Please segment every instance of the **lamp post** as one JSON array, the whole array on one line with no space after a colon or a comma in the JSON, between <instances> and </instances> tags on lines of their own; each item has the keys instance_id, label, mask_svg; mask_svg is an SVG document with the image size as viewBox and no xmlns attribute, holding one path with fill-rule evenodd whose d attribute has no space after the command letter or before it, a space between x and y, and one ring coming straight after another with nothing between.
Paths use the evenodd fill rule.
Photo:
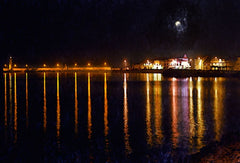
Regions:
<instances>
[{"instance_id":1,"label":"lamp post","mask_svg":"<svg viewBox=\"0 0 240 163\"><path fill-rule=\"evenodd\" d=\"M124 64L123 62L124 66L124 69L127 70L127 61L128 60L124 59Z\"/></svg>"}]
</instances>

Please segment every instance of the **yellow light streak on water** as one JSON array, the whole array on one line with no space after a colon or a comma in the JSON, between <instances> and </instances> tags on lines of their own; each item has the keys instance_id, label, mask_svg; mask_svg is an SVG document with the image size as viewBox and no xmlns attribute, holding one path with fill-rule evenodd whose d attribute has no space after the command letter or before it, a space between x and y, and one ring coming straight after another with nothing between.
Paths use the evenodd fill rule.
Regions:
<instances>
[{"instance_id":1,"label":"yellow light streak on water","mask_svg":"<svg viewBox=\"0 0 240 163\"><path fill-rule=\"evenodd\" d=\"M105 152L107 153L108 161L110 161L109 158L109 141L108 134L109 130L108 123L108 105L107 90L107 73L104 73L104 128L105 144Z\"/></svg>"},{"instance_id":2,"label":"yellow light streak on water","mask_svg":"<svg viewBox=\"0 0 240 163\"><path fill-rule=\"evenodd\" d=\"M124 111L123 115L124 125L124 142L125 144L126 154L130 154L132 151L129 140L129 135L128 120L128 106L127 91L127 75L128 74L124 73L124 80L123 84L124 92Z\"/></svg>"},{"instance_id":3,"label":"yellow light streak on water","mask_svg":"<svg viewBox=\"0 0 240 163\"><path fill-rule=\"evenodd\" d=\"M203 103L202 92L203 88L202 83L204 81L200 80L203 78L198 77L197 86L197 122L198 126L197 133L197 145L198 149L200 149L204 146L203 139L205 129L203 113L204 112L203 107Z\"/></svg>"},{"instance_id":4,"label":"yellow light streak on water","mask_svg":"<svg viewBox=\"0 0 240 163\"><path fill-rule=\"evenodd\" d=\"M16 73L14 73L14 143L18 142L17 141L17 86Z\"/></svg>"},{"instance_id":5,"label":"yellow light streak on water","mask_svg":"<svg viewBox=\"0 0 240 163\"><path fill-rule=\"evenodd\" d=\"M29 110L28 97L28 73L26 73L26 127L28 127L29 115Z\"/></svg>"},{"instance_id":6,"label":"yellow light streak on water","mask_svg":"<svg viewBox=\"0 0 240 163\"><path fill-rule=\"evenodd\" d=\"M59 73L57 73L57 102L56 117L57 115L56 119L56 123L57 137L57 141L59 145L60 143L60 132L61 122L60 115L61 117L60 108L60 102L59 87Z\"/></svg>"},{"instance_id":7,"label":"yellow light streak on water","mask_svg":"<svg viewBox=\"0 0 240 163\"><path fill-rule=\"evenodd\" d=\"M155 118L154 116L155 133L156 137L155 141L157 145L160 145L162 140L163 136L161 128L162 122L162 92L161 79L161 74L154 74L154 89L153 87L154 93L154 112Z\"/></svg>"},{"instance_id":8,"label":"yellow light streak on water","mask_svg":"<svg viewBox=\"0 0 240 163\"><path fill-rule=\"evenodd\" d=\"M223 113L224 115L223 107L224 95L225 95L223 86L222 85L223 78L215 78L213 87L214 89L214 115L215 131L215 139L216 141L220 141L221 137L221 133L223 124Z\"/></svg>"},{"instance_id":9,"label":"yellow light streak on water","mask_svg":"<svg viewBox=\"0 0 240 163\"><path fill-rule=\"evenodd\" d=\"M151 121L151 113L150 98L150 88L149 75L147 72L146 77L147 81L146 82L146 124L147 140L147 144L150 145L151 148L153 142L152 141L152 136Z\"/></svg>"},{"instance_id":10,"label":"yellow light streak on water","mask_svg":"<svg viewBox=\"0 0 240 163\"><path fill-rule=\"evenodd\" d=\"M77 74L75 71L75 133L77 136L78 132L78 102L77 93L78 95L77 86Z\"/></svg>"},{"instance_id":11,"label":"yellow light streak on water","mask_svg":"<svg viewBox=\"0 0 240 163\"><path fill-rule=\"evenodd\" d=\"M44 97L43 102L44 102L43 107L43 126L44 132L46 132L47 120L47 113L46 98L46 74L44 71L44 87L43 85L44 89L43 93Z\"/></svg>"},{"instance_id":12,"label":"yellow light streak on water","mask_svg":"<svg viewBox=\"0 0 240 163\"><path fill-rule=\"evenodd\" d=\"M194 142L193 140L195 136L196 131L195 126L194 112L193 99L193 82L191 78L190 77L189 84L189 113L190 125L189 123L190 129L190 138L189 140L192 148L194 146Z\"/></svg>"},{"instance_id":13,"label":"yellow light streak on water","mask_svg":"<svg viewBox=\"0 0 240 163\"><path fill-rule=\"evenodd\" d=\"M6 128L7 126L7 119L8 121L7 112L7 75L8 74L4 73L4 96L5 94L4 98L5 96L4 100L5 98L5 102L4 117L4 124Z\"/></svg>"},{"instance_id":14,"label":"yellow light streak on water","mask_svg":"<svg viewBox=\"0 0 240 163\"><path fill-rule=\"evenodd\" d=\"M88 139L91 140L92 132L92 123L91 108L91 75L92 74L88 73Z\"/></svg>"}]
</instances>

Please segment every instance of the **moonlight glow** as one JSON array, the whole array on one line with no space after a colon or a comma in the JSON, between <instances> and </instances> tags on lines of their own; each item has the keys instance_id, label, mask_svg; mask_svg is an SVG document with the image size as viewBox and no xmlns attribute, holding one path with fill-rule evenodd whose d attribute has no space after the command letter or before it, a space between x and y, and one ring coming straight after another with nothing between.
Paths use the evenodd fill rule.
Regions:
<instances>
[{"instance_id":1,"label":"moonlight glow","mask_svg":"<svg viewBox=\"0 0 240 163\"><path fill-rule=\"evenodd\" d=\"M168 20L168 28L175 32L177 35L177 37L182 37L185 32L187 31L188 27L188 19L187 21L188 15L188 11L185 9L180 9L178 10L174 13L171 15L169 15Z\"/></svg>"},{"instance_id":2,"label":"moonlight glow","mask_svg":"<svg viewBox=\"0 0 240 163\"><path fill-rule=\"evenodd\" d=\"M178 27L182 24L181 23L180 21L176 21L175 24L176 27Z\"/></svg>"}]
</instances>

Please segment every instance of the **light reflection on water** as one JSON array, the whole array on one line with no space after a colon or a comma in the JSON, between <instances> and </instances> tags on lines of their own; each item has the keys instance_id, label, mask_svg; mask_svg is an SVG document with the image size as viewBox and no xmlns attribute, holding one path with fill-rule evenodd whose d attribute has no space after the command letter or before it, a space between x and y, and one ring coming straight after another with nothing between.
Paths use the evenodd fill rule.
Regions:
<instances>
[{"instance_id":1,"label":"light reflection on water","mask_svg":"<svg viewBox=\"0 0 240 163\"><path fill-rule=\"evenodd\" d=\"M222 82L224 82L224 79L222 78L215 78L213 86L214 94L214 115L215 133L215 139L218 141L220 141L222 129L222 126L224 122L223 115L224 111L223 110L223 106L224 106L222 102L224 100L225 88L223 86Z\"/></svg>"},{"instance_id":2,"label":"light reflection on water","mask_svg":"<svg viewBox=\"0 0 240 163\"><path fill-rule=\"evenodd\" d=\"M154 127L155 133L154 131L155 139L154 141L156 145L160 145L162 141L163 136L162 133L162 128L161 130L162 124L162 95L161 78L161 74L153 74L154 76L154 83L153 87L154 99Z\"/></svg>"},{"instance_id":3,"label":"light reflection on water","mask_svg":"<svg viewBox=\"0 0 240 163\"><path fill-rule=\"evenodd\" d=\"M195 111L193 101L194 98L193 95L193 83L192 78L190 78L189 83L189 128L190 126L189 131L190 135L189 140L191 146L191 150L194 146L194 138L196 135L195 136L196 131L195 124L196 122L194 116L194 109Z\"/></svg>"},{"instance_id":4,"label":"light reflection on water","mask_svg":"<svg viewBox=\"0 0 240 163\"><path fill-rule=\"evenodd\" d=\"M9 121L9 127L13 128L12 127L12 115L13 117L12 112L13 107L12 94L12 90L13 92L12 87L12 73L9 73L9 118L10 116ZM12 135L9 137L12 137L13 132L12 131L10 135Z\"/></svg>"},{"instance_id":5,"label":"light reflection on water","mask_svg":"<svg viewBox=\"0 0 240 163\"><path fill-rule=\"evenodd\" d=\"M60 101L59 88L59 73L57 73L57 101L56 116L56 127L57 133L56 133L58 144L60 143L60 135L61 121L60 105Z\"/></svg>"},{"instance_id":6,"label":"light reflection on water","mask_svg":"<svg viewBox=\"0 0 240 163\"><path fill-rule=\"evenodd\" d=\"M4 101L5 99L4 108L4 123L6 129L7 126L7 119L8 121L7 112L7 75L8 74L4 73L4 88L5 86L4 91Z\"/></svg>"},{"instance_id":7,"label":"light reflection on water","mask_svg":"<svg viewBox=\"0 0 240 163\"><path fill-rule=\"evenodd\" d=\"M77 74L75 71L75 95L74 93L75 97L75 120L74 118L75 125L75 133L77 136L78 132L78 102L77 93L78 95L77 88Z\"/></svg>"},{"instance_id":8,"label":"light reflection on water","mask_svg":"<svg viewBox=\"0 0 240 163\"><path fill-rule=\"evenodd\" d=\"M146 80L147 78L146 85L146 126L147 132L146 130L147 134L147 143L151 148L152 144L152 134L151 119L151 112L150 97L150 87L149 74L146 74Z\"/></svg>"},{"instance_id":9,"label":"light reflection on water","mask_svg":"<svg viewBox=\"0 0 240 163\"><path fill-rule=\"evenodd\" d=\"M92 115L91 111L92 113L91 102L91 75L92 74L88 73L88 139L91 140L92 134Z\"/></svg>"},{"instance_id":10,"label":"light reflection on water","mask_svg":"<svg viewBox=\"0 0 240 163\"><path fill-rule=\"evenodd\" d=\"M203 108L203 101L204 101L202 97L203 93L203 91L201 79L202 78L198 77L197 84L197 148L199 149L204 145L203 141L203 137L205 129L204 123L203 112L204 111Z\"/></svg>"},{"instance_id":11,"label":"light reflection on water","mask_svg":"<svg viewBox=\"0 0 240 163\"><path fill-rule=\"evenodd\" d=\"M53 124L56 129L54 136L57 140L57 144L64 144L64 135L71 135L71 133L64 133L64 127L71 124L73 129L72 131L76 138L81 137L82 143L87 139L92 149L99 148L103 150L109 162L114 146L113 133L116 132L116 126L118 126L116 135L121 143L119 149L123 147L125 155L128 156L132 154L136 148L134 141L137 135L132 132L134 124L135 120L131 119L136 109L134 104L135 96L141 100L136 108L145 115L141 117L137 117L144 125L144 137L141 141L145 143L141 148L151 149L160 146L165 143L171 143L173 149L180 148L188 148L189 153L193 153L198 151L207 144L207 134L214 133L214 140L220 141L223 133L224 122L224 106L226 89L224 85L227 79L222 78L186 78L182 79L174 78L163 78L161 74L120 74L120 79L116 82L111 80L113 74L103 73L99 74L87 73L84 78L82 73L78 73L70 74L69 81L64 83L64 77L62 73L55 73L54 81L55 85L51 84L52 77L44 72L41 77L42 83L40 87L43 92L41 95L42 102L41 109L41 127L46 135L53 131L46 129ZM9 136L13 143L17 143L19 140L18 134L21 130L17 123L21 123L24 116L26 128L32 123L31 116L34 111L32 107L32 99L36 100L31 95L31 73L25 73L25 100L19 96L21 86L17 84L23 79L15 73L4 73L4 126L8 127L14 131L5 131L5 135ZM56 92L54 92L54 102L46 98L52 88L56 88ZM61 86L62 83L67 84L72 82L71 89L68 90ZM51 111L55 111L55 123L49 123L46 118L52 122ZM47 101L54 104L55 108L48 106L47 112ZM66 119L72 119L72 123L65 124ZM64 102L70 107L72 102L72 108L66 108ZM93 158L94 152L90 151L90 157ZM70 92L67 101L65 93ZM25 115L21 114L21 109L25 110ZM169 117L169 121L164 121L164 117ZM26 108L22 108L22 103L25 103ZM101 138L103 138L103 142L99 143ZM134 75L138 75L134 81ZM95 76L101 76L97 80ZM113 105L116 101L119 105ZM169 142L165 142L169 136ZM212 121L215 124L208 124ZM117 98L113 98L114 93ZM14 78L12 82L12 74ZM119 127L116 123L120 123ZM97 132L101 129L101 133ZM82 136L86 135L86 139ZM211 98L211 101L206 101ZM124 87L119 89L117 87ZM115 84L119 82L119 85Z\"/></svg>"},{"instance_id":12,"label":"light reflection on water","mask_svg":"<svg viewBox=\"0 0 240 163\"><path fill-rule=\"evenodd\" d=\"M29 124L28 120L29 122L28 117L29 113L28 112L28 105L29 107L28 100L28 73L26 73L26 127L28 127L28 122Z\"/></svg>"},{"instance_id":13,"label":"light reflection on water","mask_svg":"<svg viewBox=\"0 0 240 163\"><path fill-rule=\"evenodd\" d=\"M178 85L177 80L176 78L172 78L171 87L172 95L171 93L172 97L172 102L171 100L172 106L172 137L173 147L176 148L178 143L179 134L178 129L178 114L180 109L178 102L178 96L180 96L178 91Z\"/></svg>"},{"instance_id":14,"label":"light reflection on water","mask_svg":"<svg viewBox=\"0 0 240 163\"><path fill-rule=\"evenodd\" d=\"M128 120L128 105L127 90L127 75L128 74L124 73L123 85L124 91L124 102L123 106L124 106L123 110L123 114L124 128L124 140L126 152L127 155L131 153L132 150L130 144L129 139L129 135Z\"/></svg>"},{"instance_id":15,"label":"light reflection on water","mask_svg":"<svg viewBox=\"0 0 240 163\"><path fill-rule=\"evenodd\" d=\"M47 104L46 95L46 74L44 71L44 76L43 81L44 79L43 90L43 97L44 95L43 100L43 128L44 134L46 132L47 124L47 109L46 102Z\"/></svg>"},{"instance_id":16,"label":"light reflection on water","mask_svg":"<svg viewBox=\"0 0 240 163\"><path fill-rule=\"evenodd\" d=\"M15 72L14 75L14 143L16 143L17 139L17 133L18 135L17 131L17 127L18 123L17 125L17 117L18 119L17 115L18 117L17 112L18 114L17 105L17 78L16 80L17 77Z\"/></svg>"},{"instance_id":17,"label":"light reflection on water","mask_svg":"<svg viewBox=\"0 0 240 163\"><path fill-rule=\"evenodd\" d=\"M145 74L146 82L146 126L147 144L151 147L154 145L160 145L162 141L163 136L162 129L162 97L161 99L162 93L161 81L162 77L161 74L147 74L149 73ZM151 85L150 82L152 78L154 83ZM152 99L153 101L150 100Z\"/></svg>"},{"instance_id":18,"label":"light reflection on water","mask_svg":"<svg viewBox=\"0 0 240 163\"><path fill-rule=\"evenodd\" d=\"M107 73L104 73L104 128L105 144L105 151L108 157L109 157L109 129L108 122L109 124L108 119L108 104L107 89ZM109 162L109 159L108 160Z\"/></svg>"}]
</instances>

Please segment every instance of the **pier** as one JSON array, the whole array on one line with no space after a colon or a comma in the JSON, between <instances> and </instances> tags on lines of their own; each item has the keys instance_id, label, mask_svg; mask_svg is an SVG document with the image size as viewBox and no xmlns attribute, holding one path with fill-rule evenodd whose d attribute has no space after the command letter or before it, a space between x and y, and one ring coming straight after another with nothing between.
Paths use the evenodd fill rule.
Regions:
<instances>
[{"instance_id":1,"label":"pier","mask_svg":"<svg viewBox=\"0 0 240 163\"><path fill-rule=\"evenodd\" d=\"M91 66L90 62L89 64L88 62L88 66L85 66L81 67L76 64L72 67L64 66L63 67L58 64L57 63L56 67L49 67L45 64L44 63L42 67L30 67L27 65L24 66L26 67L17 67L17 65L15 64L13 64L13 60L11 56L9 59L9 64L7 67L6 63L3 69L3 72L30 72L28 71L37 72L50 72L61 71L65 72L72 71L110 71L113 69L107 65L105 61L104 66Z\"/></svg>"}]
</instances>

